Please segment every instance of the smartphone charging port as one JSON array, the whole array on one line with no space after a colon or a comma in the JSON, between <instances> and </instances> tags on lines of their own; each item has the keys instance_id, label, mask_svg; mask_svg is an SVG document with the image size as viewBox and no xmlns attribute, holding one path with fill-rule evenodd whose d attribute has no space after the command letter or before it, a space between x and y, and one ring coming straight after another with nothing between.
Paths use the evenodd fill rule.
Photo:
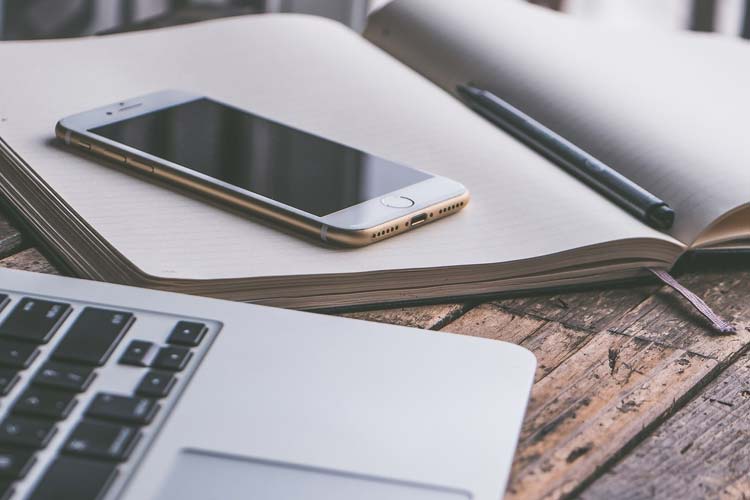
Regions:
<instances>
[{"instance_id":1,"label":"smartphone charging port","mask_svg":"<svg viewBox=\"0 0 750 500\"><path fill-rule=\"evenodd\" d=\"M410 221L410 226L413 227L419 225L423 223L427 220L427 213L423 213L413 217Z\"/></svg>"}]
</instances>

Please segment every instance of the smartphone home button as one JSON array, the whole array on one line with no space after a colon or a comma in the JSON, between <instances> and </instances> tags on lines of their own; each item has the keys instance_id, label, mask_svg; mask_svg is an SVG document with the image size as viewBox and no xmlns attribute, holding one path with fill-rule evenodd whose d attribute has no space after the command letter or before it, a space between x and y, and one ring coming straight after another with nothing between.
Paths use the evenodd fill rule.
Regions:
<instances>
[{"instance_id":1,"label":"smartphone home button","mask_svg":"<svg viewBox=\"0 0 750 500\"><path fill-rule=\"evenodd\" d=\"M383 205L393 208L408 208L414 205L414 201L409 198L401 196L387 196L380 200Z\"/></svg>"}]
</instances>

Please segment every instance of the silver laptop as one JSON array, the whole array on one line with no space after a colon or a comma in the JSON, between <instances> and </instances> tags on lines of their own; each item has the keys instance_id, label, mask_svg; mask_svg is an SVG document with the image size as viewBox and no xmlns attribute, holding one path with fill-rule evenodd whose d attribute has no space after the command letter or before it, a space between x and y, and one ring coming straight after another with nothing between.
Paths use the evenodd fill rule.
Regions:
<instances>
[{"instance_id":1,"label":"silver laptop","mask_svg":"<svg viewBox=\"0 0 750 500\"><path fill-rule=\"evenodd\" d=\"M25 272L0 269L0 498L44 500L252 499L399 500L496 500L503 496L535 368L535 357L519 346L494 341Z\"/></svg>"}]
</instances>

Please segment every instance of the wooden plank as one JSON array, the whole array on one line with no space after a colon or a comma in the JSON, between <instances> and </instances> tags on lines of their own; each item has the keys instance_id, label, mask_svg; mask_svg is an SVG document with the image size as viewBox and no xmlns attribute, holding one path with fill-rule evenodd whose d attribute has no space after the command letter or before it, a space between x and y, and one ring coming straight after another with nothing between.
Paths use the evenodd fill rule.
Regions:
<instances>
[{"instance_id":1,"label":"wooden plank","mask_svg":"<svg viewBox=\"0 0 750 500\"><path fill-rule=\"evenodd\" d=\"M445 327L444 331L504 340L522 345L536 354L538 363L536 380L539 380L585 344L590 338L590 334L600 330L644 302L658 287L654 285L591 290L578 292L542 294L534 297L520 297L493 301L476 307Z\"/></svg>"},{"instance_id":2,"label":"wooden plank","mask_svg":"<svg viewBox=\"0 0 750 500\"><path fill-rule=\"evenodd\" d=\"M508 313L496 303L485 303L472 309L448 325L443 327L442 331L506 341L520 344L535 331L547 323L537 318Z\"/></svg>"},{"instance_id":3,"label":"wooden plank","mask_svg":"<svg viewBox=\"0 0 750 500\"><path fill-rule=\"evenodd\" d=\"M719 313L734 318L742 332L732 336L716 336L670 291L661 291L641 303L611 328L596 334L534 386L511 480L509 498L556 498L572 494L595 478L602 468L643 438L650 429L673 412L675 404L680 405L691 397L694 391L732 361L750 340L750 331L746 330L750 316L750 271L723 274L714 272L702 277L687 276L682 280L704 295Z\"/></svg>"},{"instance_id":4,"label":"wooden plank","mask_svg":"<svg viewBox=\"0 0 750 500\"><path fill-rule=\"evenodd\" d=\"M644 437L649 430L674 411L674 405L686 402L695 390L733 360L750 340L750 331L745 330L750 318L750 271L685 275L681 280L700 294L720 313L733 319L743 330L735 336L714 336L703 321L672 291L649 286L510 299L480 305L446 326L442 330L515 342L530 348L538 356L539 368L520 442L508 492L509 498L557 498L573 494L596 477L605 466Z\"/></svg>"},{"instance_id":5,"label":"wooden plank","mask_svg":"<svg viewBox=\"0 0 750 500\"><path fill-rule=\"evenodd\" d=\"M584 492L584 498L612 498L616 496L627 498L746 498L750 493L750 420L746 417L750 411L750 354L746 353L686 406L642 443L635 448L633 452Z\"/></svg>"},{"instance_id":6,"label":"wooden plank","mask_svg":"<svg viewBox=\"0 0 750 500\"><path fill-rule=\"evenodd\" d=\"M28 271L51 274L60 274L48 260L36 249L31 248L0 260L0 267L10 268Z\"/></svg>"},{"instance_id":7,"label":"wooden plank","mask_svg":"<svg viewBox=\"0 0 750 500\"><path fill-rule=\"evenodd\" d=\"M577 328L594 331L599 331L646 299L660 287L654 285L630 287L616 287L569 293L552 293L495 301L494 303L511 313L534 316L543 319L559 322L571 328Z\"/></svg>"},{"instance_id":8,"label":"wooden plank","mask_svg":"<svg viewBox=\"0 0 750 500\"><path fill-rule=\"evenodd\" d=\"M558 323L550 322L526 339L521 345L532 351L537 358L538 363L535 382L539 381L548 375L587 343L593 339L593 335L585 331L572 329Z\"/></svg>"},{"instance_id":9,"label":"wooden plank","mask_svg":"<svg viewBox=\"0 0 750 500\"><path fill-rule=\"evenodd\" d=\"M508 494L508 498L559 498L570 494L602 465L617 454L627 443L668 410L676 397L686 393L716 366L716 361L640 339L608 333L598 335L534 386L515 461Z\"/></svg>"},{"instance_id":10,"label":"wooden plank","mask_svg":"<svg viewBox=\"0 0 750 500\"><path fill-rule=\"evenodd\" d=\"M454 304L442 304L379 310L355 312L342 314L342 316L357 319L413 327L427 329L438 329L458 317L471 307L470 305L462 303Z\"/></svg>"},{"instance_id":11,"label":"wooden plank","mask_svg":"<svg viewBox=\"0 0 750 500\"><path fill-rule=\"evenodd\" d=\"M680 277L680 282L704 299L712 308L737 326L739 332L734 335L715 335L708 327L708 322L683 299L670 289L664 288L617 321L610 329L623 334L651 340L724 361L729 356L736 355L750 340L750 332L746 329L750 324L750 269L729 271L713 271L689 274Z\"/></svg>"},{"instance_id":12,"label":"wooden plank","mask_svg":"<svg viewBox=\"0 0 750 500\"><path fill-rule=\"evenodd\" d=\"M13 226L0 214L0 259L21 250L23 246L23 239L21 233Z\"/></svg>"},{"instance_id":13,"label":"wooden plank","mask_svg":"<svg viewBox=\"0 0 750 500\"><path fill-rule=\"evenodd\" d=\"M535 379L539 381L591 338L591 334L585 331L572 329L558 323L550 322L533 317L510 314L495 303L487 303L474 308L443 329L443 331L507 341L521 345L534 352L538 363Z\"/></svg>"}]
</instances>

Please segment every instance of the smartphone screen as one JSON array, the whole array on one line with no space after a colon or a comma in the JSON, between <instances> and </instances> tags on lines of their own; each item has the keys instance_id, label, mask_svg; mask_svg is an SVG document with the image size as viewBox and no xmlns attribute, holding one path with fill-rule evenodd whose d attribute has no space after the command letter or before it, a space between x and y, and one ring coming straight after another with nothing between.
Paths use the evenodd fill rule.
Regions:
<instances>
[{"instance_id":1,"label":"smartphone screen","mask_svg":"<svg viewBox=\"0 0 750 500\"><path fill-rule=\"evenodd\" d=\"M195 100L88 130L93 133L311 214L322 217L430 178L429 174L388 161L314 135L297 130L206 98Z\"/></svg>"}]
</instances>

